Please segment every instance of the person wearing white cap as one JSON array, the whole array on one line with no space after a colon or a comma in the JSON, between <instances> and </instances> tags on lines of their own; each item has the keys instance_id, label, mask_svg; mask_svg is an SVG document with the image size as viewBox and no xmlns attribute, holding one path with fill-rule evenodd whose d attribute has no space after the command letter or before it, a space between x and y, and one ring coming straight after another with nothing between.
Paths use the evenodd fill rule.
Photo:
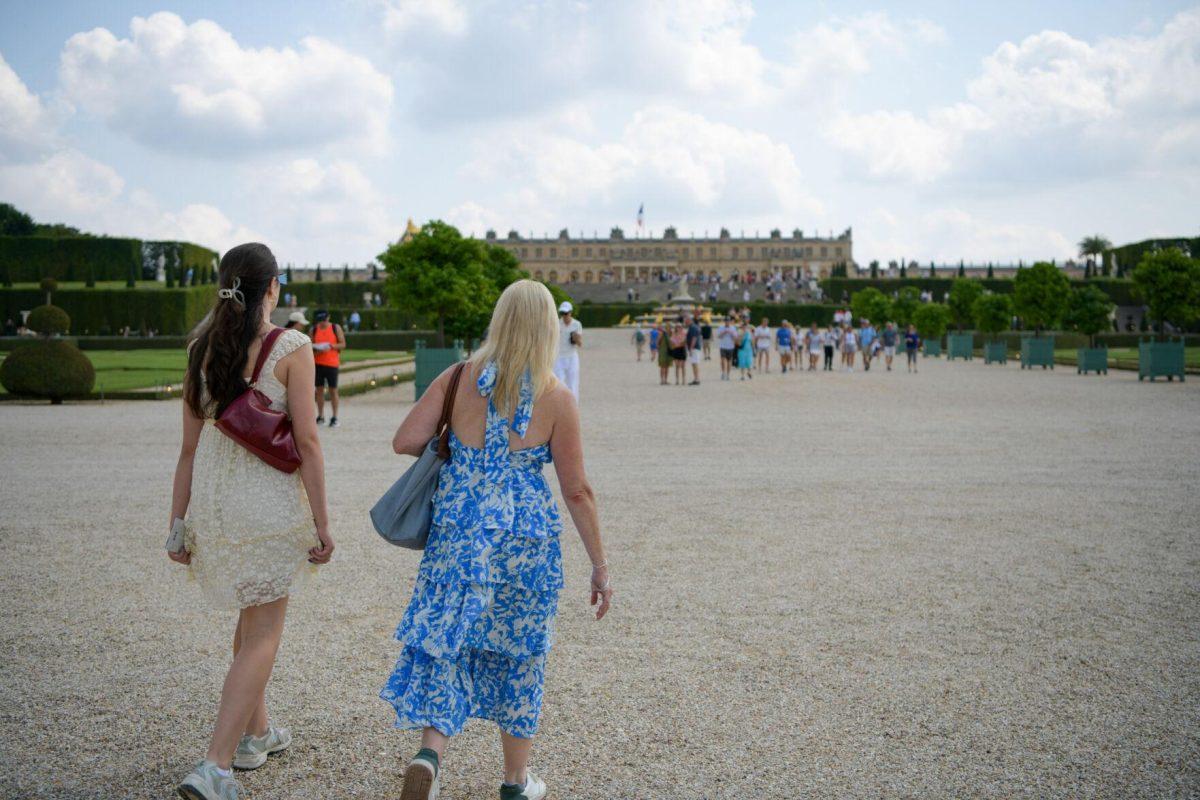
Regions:
<instances>
[{"instance_id":1,"label":"person wearing white cap","mask_svg":"<svg viewBox=\"0 0 1200 800\"><path fill-rule=\"evenodd\" d=\"M284 329L296 329L301 331L310 324L302 311L296 311L289 314L287 323Z\"/></svg>"},{"instance_id":2,"label":"person wearing white cap","mask_svg":"<svg viewBox=\"0 0 1200 800\"><path fill-rule=\"evenodd\" d=\"M559 328L560 336L557 356L554 368L554 374L572 393L578 402L579 396L579 360L578 349L582 344L582 324L572 316L573 306L569 301L563 301L559 306L560 324Z\"/></svg>"}]
</instances>

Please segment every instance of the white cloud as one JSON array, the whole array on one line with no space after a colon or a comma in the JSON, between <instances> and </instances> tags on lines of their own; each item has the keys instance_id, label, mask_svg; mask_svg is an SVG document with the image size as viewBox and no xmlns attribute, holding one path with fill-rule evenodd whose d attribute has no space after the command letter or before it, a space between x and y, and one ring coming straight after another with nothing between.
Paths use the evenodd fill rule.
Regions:
<instances>
[{"instance_id":1,"label":"white cloud","mask_svg":"<svg viewBox=\"0 0 1200 800\"><path fill-rule=\"evenodd\" d=\"M559 105L615 95L680 103L680 97L712 100L727 108L763 108L800 93L810 100L826 97L845 82L870 70L877 56L909 53L913 44L937 44L945 40L945 32L932 21L916 19L894 20L885 13L875 12L819 24L792 36L787 54L780 60L769 59L749 38L755 11L748 0L607 0L601 4L562 0L523 4L494 3L472 6L470 20L458 2L419 3L392 1L379 3L381 21L396 59L413 70L416 118L428 125L490 117L512 117L545 112Z\"/></svg>"},{"instance_id":2,"label":"white cloud","mask_svg":"<svg viewBox=\"0 0 1200 800\"><path fill-rule=\"evenodd\" d=\"M0 109L4 109L0 116L0 163L19 161L41 154L52 147L56 139L54 122L38 96L30 91L0 53Z\"/></svg>"},{"instance_id":3,"label":"white cloud","mask_svg":"<svg viewBox=\"0 0 1200 800\"><path fill-rule=\"evenodd\" d=\"M1037 179L1093 175L1102 164L1105 171L1163 169L1200 159L1200 128L1194 119L1200 107L1200 9L1177 14L1157 35L1104 38L1093 45L1057 31L1042 31L1017 43L1005 42L982 62L982 72L966 85L969 102L935 109L922 118L906 111L840 116L827 130L829 141L850 155L849 170L877 178L923 181L943 176L957 166L1011 181L1023 172Z\"/></svg>"},{"instance_id":4,"label":"white cloud","mask_svg":"<svg viewBox=\"0 0 1200 800\"><path fill-rule=\"evenodd\" d=\"M388 241L398 238L403 223L390 214L386 200L359 167L348 161L321 162L307 157L275 165L248 169L248 182L259 199L253 217L257 226L270 231L281 258L297 261L315 260L314 253L354 253L361 257L369 257L382 250Z\"/></svg>"},{"instance_id":5,"label":"white cloud","mask_svg":"<svg viewBox=\"0 0 1200 800\"><path fill-rule=\"evenodd\" d=\"M175 14L161 11L147 18L133 17L129 39L120 39L102 27L70 37L61 55L60 79L65 97L114 128L142 142L163 149L211 155L229 155L340 142L364 143L377 148L384 146L392 92L391 81L366 60L316 36L302 39L298 49L244 48L220 25L204 19L188 24Z\"/></svg>"},{"instance_id":6,"label":"white cloud","mask_svg":"<svg viewBox=\"0 0 1200 800\"><path fill-rule=\"evenodd\" d=\"M416 30L426 35L431 31L457 37L465 32L468 22L468 12L458 0L382 0L379 4L383 17L384 31L396 37Z\"/></svg>"},{"instance_id":7,"label":"white cloud","mask_svg":"<svg viewBox=\"0 0 1200 800\"><path fill-rule=\"evenodd\" d=\"M1006 221L971 213L961 207L935 207L925 212L877 208L856 230L855 250L857 261L864 266L873 257L886 264L890 259L918 260L923 266L934 260L938 265L956 264L961 260L971 263L991 262L1001 264L1067 258L1075 254L1074 242L1056 229L1045 225Z\"/></svg>"},{"instance_id":8,"label":"white cloud","mask_svg":"<svg viewBox=\"0 0 1200 800\"><path fill-rule=\"evenodd\" d=\"M503 138L490 137L478 146L483 155L463 169L465 179L519 186L497 202L504 212L490 212L486 217L473 209L471 215L498 229L501 217L509 226L548 226L554 228L586 219L625 219L644 200L654 207L657 219L664 223L669 214L679 223L720 214L739 219L809 219L822 213L822 204L805 191L803 176L789 147L760 132L727 125L669 106L652 106L634 113L619 135L612 140L589 143L564 134L516 126Z\"/></svg>"},{"instance_id":9,"label":"white cloud","mask_svg":"<svg viewBox=\"0 0 1200 800\"><path fill-rule=\"evenodd\" d=\"M73 149L63 149L39 161L0 166L0 195L38 220L71 224L93 233L149 239L185 240L222 250L239 242L259 237L246 228L233 224L218 208L202 203L190 203L176 211L164 209L154 197L140 189L128 190L126 182L113 168Z\"/></svg>"}]
</instances>

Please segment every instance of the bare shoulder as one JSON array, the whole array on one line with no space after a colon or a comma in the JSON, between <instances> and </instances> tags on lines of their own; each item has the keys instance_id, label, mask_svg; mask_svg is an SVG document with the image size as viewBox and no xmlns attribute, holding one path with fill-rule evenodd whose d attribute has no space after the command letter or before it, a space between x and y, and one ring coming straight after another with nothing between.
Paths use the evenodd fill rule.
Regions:
<instances>
[{"instance_id":1,"label":"bare shoulder","mask_svg":"<svg viewBox=\"0 0 1200 800\"><path fill-rule=\"evenodd\" d=\"M548 415L552 416L555 420L563 418L564 415L576 413L576 402L574 396L568 388L556 378L554 378L550 384L538 399L539 403Z\"/></svg>"}]
</instances>

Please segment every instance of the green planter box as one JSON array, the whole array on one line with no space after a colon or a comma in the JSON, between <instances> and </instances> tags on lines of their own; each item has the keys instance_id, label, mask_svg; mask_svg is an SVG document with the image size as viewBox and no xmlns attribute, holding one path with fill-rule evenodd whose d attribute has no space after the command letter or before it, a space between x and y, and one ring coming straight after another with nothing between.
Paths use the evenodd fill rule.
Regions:
<instances>
[{"instance_id":1,"label":"green planter box","mask_svg":"<svg viewBox=\"0 0 1200 800\"><path fill-rule=\"evenodd\" d=\"M1086 374L1093 371L1099 374L1108 374L1108 352L1106 347L1098 348L1077 348L1077 373Z\"/></svg>"},{"instance_id":2,"label":"green planter box","mask_svg":"<svg viewBox=\"0 0 1200 800\"><path fill-rule=\"evenodd\" d=\"M942 355L943 350L940 338L928 339L923 343L924 353L925 357L938 357Z\"/></svg>"},{"instance_id":3,"label":"green planter box","mask_svg":"<svg viewBox=\"0 0 1200 800\"><path fill-rule=\"evenodd\" d=\"M1021 339L1021 369L1031 369L1036 366L1054 369L1054 336L1028 336Z\"/></svg>"},{"instance_id":4,"label":"green planter box","mask_svg":"<svg viewBox=\"0 0 1200 800\"><path fill-rule=\"evenodd\" d=\"M1139 358L1138 373L1139 381L1149 376L1151 381L1160 376L1166 376L1170 382L1177 376L1181 381L1185 381L1185 358L1184 339L1178 338L1164 341L1143 340L1139 342L1138 349Z\"/></svg>"},{"instance_id":5,"label":"green planter box","mask_svg":"<svg viewBox=\"0 0 1200 800\"><path fill-rule=\"evenodd\" d=\"M1003 364L1007 364L1007 347L1005 342L1001 341L992 341L984 343L984 354L985 364L998 363Z\"/></svg>"},{"instance_id":6,"label":"green planter box","mask_svg":"<svg viewBox=\"0 0 1200 800\"><path fill-rule=\"evenodd\" d=\"M968 360L973 359L973 334L967 333L957 333L947 335L948 351L948 357L951 361L957 358L962 358Z\"/></svg>"},{"instance_id":7,"label":"green planter box","mask_svg":"<svg viewBox=\"0 0 1200 800\"><path fill-rule=\"evenodd\" d=\"M415 390L415 400L419 400L431 383L446 369L464 358L465 354L461 340L455 340L451 348L429 348L425 346L424 340L417 340L415 350L414 380Z\"/></svg>"}]
</instances>

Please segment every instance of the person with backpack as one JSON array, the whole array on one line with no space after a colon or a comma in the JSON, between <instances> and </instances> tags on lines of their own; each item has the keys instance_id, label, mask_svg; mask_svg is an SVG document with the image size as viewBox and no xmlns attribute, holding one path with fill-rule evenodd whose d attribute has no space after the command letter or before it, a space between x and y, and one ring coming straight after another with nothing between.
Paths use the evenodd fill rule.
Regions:
<instances>
[{"instance_id":1,"label":"person with backpack","mask_svg":"<svg viewBox=\"0 0 1200 800\"><path fill-rule=\"evenodd\" d=\"M330 396L331 412L329 428L339 427L338 417L339 403L338 383L340 364L340 352L346 348L346 340L344 332L340 326L329 321L329 312L322 309L314 313L315 324L311 336L315 366L315 398L317 410L316 422L320 424L324 422L324 395L327 387Z\"/></svg>"}]
</instances>

